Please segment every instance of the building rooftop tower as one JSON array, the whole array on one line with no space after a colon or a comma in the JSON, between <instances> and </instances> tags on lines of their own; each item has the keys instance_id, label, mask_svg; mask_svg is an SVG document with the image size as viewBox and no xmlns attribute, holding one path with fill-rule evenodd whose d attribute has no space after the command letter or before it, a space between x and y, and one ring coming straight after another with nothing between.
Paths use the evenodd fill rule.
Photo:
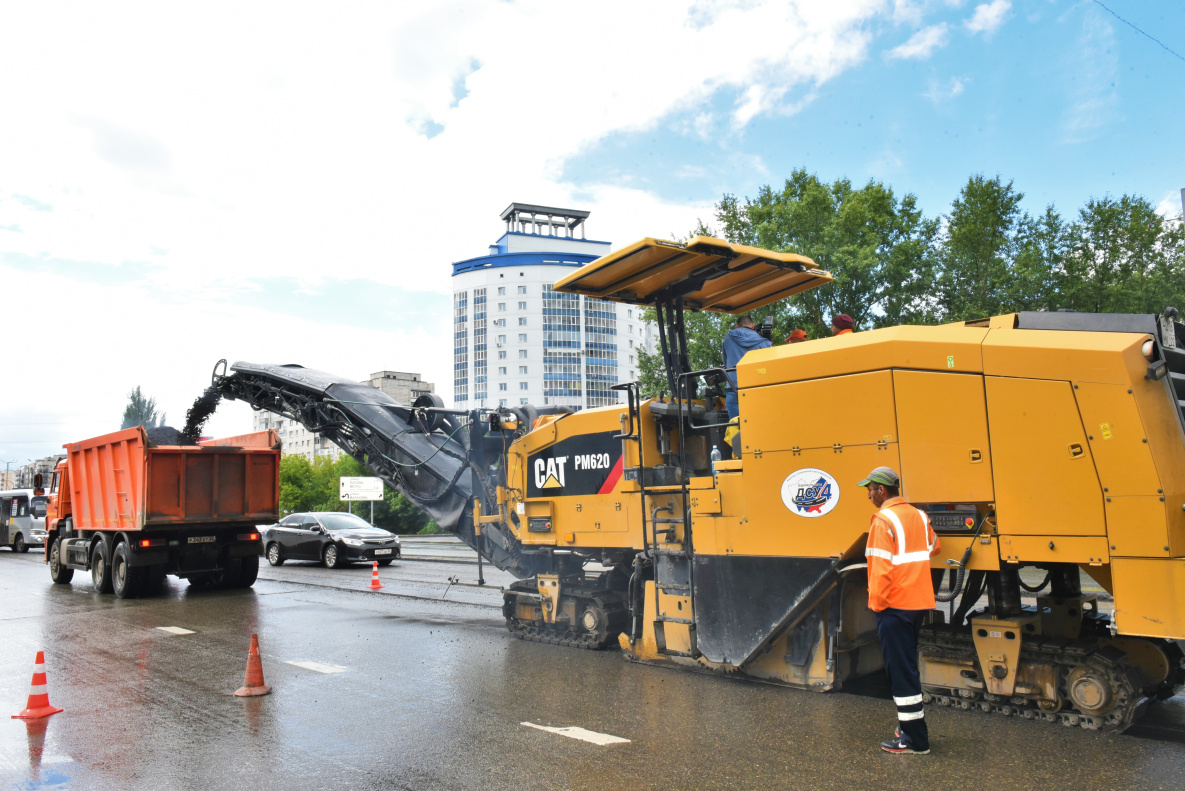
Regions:
<instances>
[{"instance_id":1,"label":"building rooftop tower","mask_svg":"<svg viewBox=\"0 0 1185 791\"><path fill-rule=\"evenodd\" d=\"M485 255L453 263L454 404L460 408L531 404L579 409L616 403L618 395L611 386L637 377L637 349L649 348L649 329L641 318L641 309L552 291L552 285L575 269L611 252L610 242L586 239L588 211L513 202L499 215L506 229Z\"/></svg>"}]
</instances>

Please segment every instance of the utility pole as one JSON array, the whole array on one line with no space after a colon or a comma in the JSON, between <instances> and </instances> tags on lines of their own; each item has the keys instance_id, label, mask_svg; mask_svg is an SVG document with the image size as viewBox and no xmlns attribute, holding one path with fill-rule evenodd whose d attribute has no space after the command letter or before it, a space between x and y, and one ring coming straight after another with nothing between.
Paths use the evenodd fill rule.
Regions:
<instances>
[{"instance_id":1,"label":"utility pole","mask_svg":"<svg viewBox=\"0 0 1185 791\"><path fill-rule=\"evenodd\" d=\"M11 464L19 462L21 460L17 459L15 460L0 460L4 462L6 466L5 475L5 486L8 488L16 488L10 477L10 470ZM24 460L28 463L31 459Z\"/></svg>"}]
</instances>

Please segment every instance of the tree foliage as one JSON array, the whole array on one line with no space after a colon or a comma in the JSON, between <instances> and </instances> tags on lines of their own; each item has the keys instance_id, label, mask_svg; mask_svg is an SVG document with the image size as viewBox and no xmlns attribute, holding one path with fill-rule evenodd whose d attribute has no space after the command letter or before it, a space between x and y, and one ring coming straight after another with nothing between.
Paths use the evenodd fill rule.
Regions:
<instances>
[{"instance_id":1,"label":"tree foliage","mask_svg":"<svg viewBox=\"0 0 1185 791\"><path fill-rule=\"evenodd\" d=\"M128 395L128 403L124 410L120 430L142 425L147 429L163 425L167 417L162 413L158 413L155 399L144 396L141 392L141 388L137 385Z\"/></svg>"},{"instance_id":2,"label":"tree foliage","mask_svg":"<svg viewBox=\"0 0 1185 791\"><path fill-rule=\"evenodd\" d=\"M335 462L324 456L317 456L311 461L302 455L285 455L280 462L280 510L282 514L306 511L350 511L367 520L370 516L370 502L345 503L339 500L340 487L339 478L343 476L372 476L371 472L350 456L342 456ZM374 502L374 525L402 534L439 531L429 517L396 491L384 486L384 500Z\"/></svg>"},{"instance_id":3,"label":"tree foliage","mask_svg":"<svg viewBox=\"0 0 1185 791\"><path fill-rule=\"evenodd\" d=\"M834 282L763 308L752 318L775 317L775 344L797 327L813 339L828 334L831 316L843 312L853 316L858 330L903 324L932 324L966 320L1023 310L1152 313L1171 305L1185 309L1185 226L1181 219L1162 217L1145 197L1128 195L1089 200L1071 221L1050 206L1034 217L1023 209L1024 194L999 176L971 175L942 217L926 218L912 193L898 197L890 187L874 180L856 189L847 178L828 183L800 168L792 173L779 190L764 185L753 199L726 194L714 208L719 234L702 223L692 234L718 235L732 242L808 256L835 277ZM722 365L722 339L735 324L735 316L693 312L685 317L691 362L696 369ZM669 390L660 355L638 352L642 390L650 395Z\"/></svg>"}]
</instances>

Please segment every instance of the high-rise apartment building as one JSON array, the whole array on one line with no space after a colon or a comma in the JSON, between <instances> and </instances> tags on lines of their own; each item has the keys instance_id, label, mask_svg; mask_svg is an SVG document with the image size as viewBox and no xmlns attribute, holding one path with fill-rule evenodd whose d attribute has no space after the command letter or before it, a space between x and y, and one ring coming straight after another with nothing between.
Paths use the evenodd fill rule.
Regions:
<instances>
[{"instance_id":1,"label":"high-rise apartment building","mask_svg":"<svg viewBox=\"0 0 1185 791\"><path fill-rule=\"evenodd\" d=\"M573 270L610 252L610 242L585 239L586 211L513 203L501 215L506 231L484 256L453 263L454 319L454 406L462 409L528 404L577 409L617 404L619 393L609 387L638 378L638 350L652 348L651 326L642 320L641 308L552 291L552 286Z\"/></svg>"}]
</instances>

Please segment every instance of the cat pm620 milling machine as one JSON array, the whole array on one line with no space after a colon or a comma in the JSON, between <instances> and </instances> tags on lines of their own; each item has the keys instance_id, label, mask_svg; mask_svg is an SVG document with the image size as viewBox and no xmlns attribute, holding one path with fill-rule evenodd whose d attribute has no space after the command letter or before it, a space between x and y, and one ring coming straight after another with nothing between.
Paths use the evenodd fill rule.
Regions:
<instances>
[{"instance_id":1,"label":"cat pm620 milling machine","mask_svg":"<svg viewBox=\"0 0 1185 791\"><path fill-rule=\"evenodd\" d=\"M872 508L856 484L872 468L886 464L901 473L904 497L926 511L943 541L932 571L950 582L921 637L923 687L936 703L1106 731L1127 728L1149 702L1172 696L1185 680L1182 652L1175 641L1185 637L1185 332L1172 308L1159 315L1020 313L939 326L899 326L749 352L737 367L740 436L733 447L724 442L723 369L691 370L684 319L687 310L745 314L832 280L808 258L698 237L682 244L647 238L574 271L553 290L655 309L668 388L660 397L642 397L638 383L619 384L623 404L574 412L556 406L450 410L434 395L403 406L373 388L298 366L238 364L217 369L213 382L223 394L299 421L346 450L491 562L520 578L505 591L504 615L511 632L523 638L589 648L617 646L630 660L740 675L809 690L828 691L882 666L868 599L864 549ZM1111 596L1112 613L1082 586L1086 577Z\"/></svg>"}]
</instances>

